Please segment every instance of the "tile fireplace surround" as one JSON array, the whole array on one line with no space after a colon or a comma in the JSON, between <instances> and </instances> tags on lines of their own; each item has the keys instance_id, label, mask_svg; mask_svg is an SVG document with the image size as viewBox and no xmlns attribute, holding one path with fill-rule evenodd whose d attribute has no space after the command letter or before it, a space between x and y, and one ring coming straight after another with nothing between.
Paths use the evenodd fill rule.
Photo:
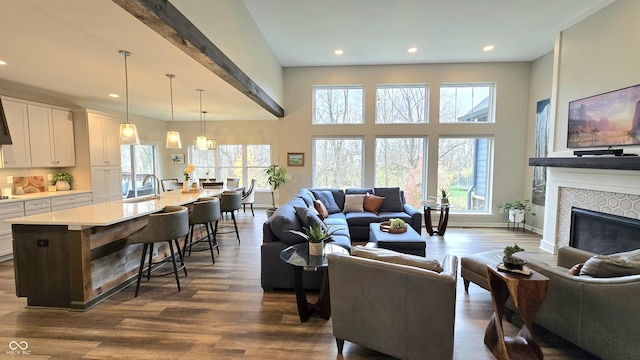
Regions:
<instances>
[{"instance_id":1,"label":"tile fireplace surround","mask_svg":"<svg viewBox=\"0 0 640 360\"><path fill-rule=\"evenodd\" d=\"M546 202L548 206L553 206L557 208L545 210L545 223L541 248L549 252L556 253L558 248L569 245L569 233L571 218L571 207L577 207L636 219L640 219L640 171L634 170L608 170L577 168L548 167Z\"/></svg>"}]
</instances>

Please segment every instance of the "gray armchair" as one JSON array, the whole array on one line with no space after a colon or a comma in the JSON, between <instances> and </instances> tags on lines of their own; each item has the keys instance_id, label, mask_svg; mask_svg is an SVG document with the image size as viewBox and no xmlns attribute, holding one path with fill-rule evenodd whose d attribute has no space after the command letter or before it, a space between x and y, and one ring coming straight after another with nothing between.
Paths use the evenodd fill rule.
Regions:
<instances>
[{"instance_id":1,"label":"gray armchair","mask_svg":"<svg viewBox=\"0 0 640 360\"><path fill-rule=\"evenodd\" d=\"M442 263L443 271L439 273L410 266L400 265L353 256L330 254L328 272L329 270L333 333L336 338L339 353L342 353L342 346L346 340L400 359L451 359L453 355L458 258L447 254Z\"/></svg>"}]
</instances>

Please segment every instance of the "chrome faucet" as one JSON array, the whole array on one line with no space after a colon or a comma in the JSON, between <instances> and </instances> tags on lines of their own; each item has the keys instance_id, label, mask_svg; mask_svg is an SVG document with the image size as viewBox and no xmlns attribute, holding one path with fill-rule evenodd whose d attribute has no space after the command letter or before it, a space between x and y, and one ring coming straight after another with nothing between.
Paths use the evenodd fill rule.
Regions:
<instances>
[{"instance_id":1,"label":"chrome faucet","mask_svg":"<svg viewBox=\"0 0 640 360\"><path fill-rule=\"evenodd\" d=\"M150 174L146 176L145 176L144 180L143 178L142 186L145 186L147 181L149 178L153 178L156 180L157 184L157 196L159 199L162 190L161 189L161 182L155 174Z\"/></svg>"}]
</instances>

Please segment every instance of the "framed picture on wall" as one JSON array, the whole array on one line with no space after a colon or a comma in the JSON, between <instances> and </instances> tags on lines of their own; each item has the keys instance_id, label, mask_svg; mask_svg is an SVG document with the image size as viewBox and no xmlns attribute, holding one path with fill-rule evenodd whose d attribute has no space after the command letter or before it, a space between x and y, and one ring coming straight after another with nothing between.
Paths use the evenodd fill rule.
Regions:
<instances>
[{"instance_id":1,"label":"framed picture on wall","mask_svg":"<svg viewBox=\"0 0 640 360\"><path fill-rule=\"evenodd\" d=\"M171 163L174 164L184 164L185 161L184 154L171 154Z\"/></svg>"},{"instance_id":2,"label":"framed picture on wall","mask_svg":"<svg viewBox=\"0 0 640 360\"><path fill-rule=\"evenodd\" d=\"M287 156L287 165L291 167L292 166L304 166L304 153L288 153Z\"/></svg>"}]
</instances>

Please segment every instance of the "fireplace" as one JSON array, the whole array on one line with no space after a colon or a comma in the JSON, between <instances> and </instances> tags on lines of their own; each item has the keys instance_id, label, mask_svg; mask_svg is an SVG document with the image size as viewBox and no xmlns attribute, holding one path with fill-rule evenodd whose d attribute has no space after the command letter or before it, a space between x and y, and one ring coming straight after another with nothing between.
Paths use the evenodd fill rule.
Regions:
<instances>
[{"instance_id":1,"label":"fireplace","mask_svg":"<svg viewBox=\"0 0 640 360\"><path fill-rule=\"evenodd\" d=\"M640 220L627 217L604 213L596 211L573 207L571 210L571 220L569 245L576 248L599 254L610 254L614 253L634 250L640 248Z\"/></svg>"}]
</instances>

